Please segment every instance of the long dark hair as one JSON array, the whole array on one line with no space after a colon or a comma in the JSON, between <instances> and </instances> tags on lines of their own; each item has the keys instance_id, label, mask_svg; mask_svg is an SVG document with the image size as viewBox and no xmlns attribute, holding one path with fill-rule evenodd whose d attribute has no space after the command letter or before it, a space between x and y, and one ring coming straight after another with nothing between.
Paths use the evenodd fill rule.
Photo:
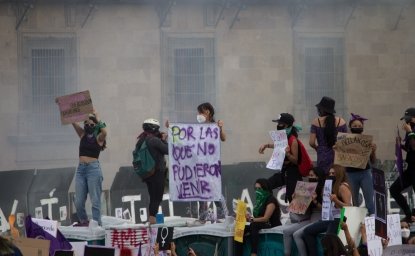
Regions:
<instances>
[{"instance_id":1,"label":"long dark hair","mask_svg":"<svg viewBox=\"0 0 415 256\"><path fill-rule=\"evenodd\" d=\"M261 188L264 190L272 193L272 189L271 191L270 186L268 180L264 178L260 178L258 179L254 182L260 184Z\"/></svg>"},{"instance_id":2,"label":"long dark hair","mask_svg":"<svg viewBox=\"0 0 415 256\"><path fill-rule=\"evenodd\" d=\"M332 147L336 143L337 131L335 121L336 120L335 116L331 113L324 113L325 117L326 117L324 122L325 126L323 130L324 130L324 137L327 144L327 146Z\"/></svg>"},{"instance_id":3,"label":"long dark hair","mask_svg":"<svg viewBox=\"0 0 415 256\"><path fill-rule=\"evenodd\" d=\"M98 121L96 117L94 116L96 115L90 115L89 117L89 121L90 119L96 126L98 123ZM105 150L107 142L106 144L106 140L104 140L103 145L101 147L101 151Z\"/></svg>"},{"instance_id":4,"label":"long dark hair","mask_svg":"<svg viewBox=\"0 0 415 256\"><path fill-rule=\"evenodd\" d=\"M214 118L214 114L215 114L214 108L211 103L207 102L200 104L197 108L197 109L199 113L203 113L203 111L208 110L210 113L210 117L212 122L215 122Z\"/></svg>"},{"instance_id":5,"label":"long dark hair","mask_svg":"<svg viewBox=\"0 0 415 256\"><path fill-rule=\"evenodd\" d=\"M0 236L0 255L14 255L15 252L14 251L13 247L14 247L12 243L8 240Z\"/></svg>"}]
</instances>

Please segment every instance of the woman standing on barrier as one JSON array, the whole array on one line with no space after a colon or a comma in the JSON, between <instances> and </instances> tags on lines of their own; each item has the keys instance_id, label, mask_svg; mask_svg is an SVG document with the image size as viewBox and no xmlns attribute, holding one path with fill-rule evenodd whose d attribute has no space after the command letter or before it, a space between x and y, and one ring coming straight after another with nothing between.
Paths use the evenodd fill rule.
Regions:
<instances>
[{"instance_id":1,"label":"woman standing on barrier","mask_svg":"<svg viewBox=\"0 0 415 256\"><path fill-rule=\"evenodd\" d=\"M335 116L335 101L331 98L325 96L321 100L316 106L318 111L319 117L315 118L312 123L310 132L309 143L311 147L317 151L317 166L323 169L327 176L328 172L334 161L334 151L332 147L334 146L336 141L338 132L347 132L346 122L343 118Z\"/></svg>"},{"instance_id":2,"label":"woman standing on barrier","mask_svg":"<svg viewBox=\"0 0 415 256\"><path fill-rule=\"evenodd\" d=\"M277 200L273 195L268 183L267 179L257 179L255 183L255 192L256 198L254 207L253 212L253 216L247 214L247 219L250 223L250 225L245 227L244 233L250 235L251 249L251 256L256 256L258 251L259 239L259 231L262 229L267 229L282 225L281 224L280 219L281 214ZM243 244L235 241L236 245L235 247L236 251L235 255L243 255Z\"/></svg>"},{"instance_id":3,"label":"woman standing on barrier","mask_svg":"<svg viewBox=\"0 0 415 256\"><path fill-rule=\"evenodd\" d=\"M71 123L80 139L79 154L79 163L75 177L75 205L79 221L77 225L84 226L88 226L89 220L85 208L85 203L87 198L87 194L89 193L92 206L92 218L101 226L101 198L103 177L101 167L98 159L101 151L105 150L106 144L106 136L107 138L106 124L99 120L98 114L95 111L84 123L83 129L78 123Z\"/></svg>"}]
</instances>

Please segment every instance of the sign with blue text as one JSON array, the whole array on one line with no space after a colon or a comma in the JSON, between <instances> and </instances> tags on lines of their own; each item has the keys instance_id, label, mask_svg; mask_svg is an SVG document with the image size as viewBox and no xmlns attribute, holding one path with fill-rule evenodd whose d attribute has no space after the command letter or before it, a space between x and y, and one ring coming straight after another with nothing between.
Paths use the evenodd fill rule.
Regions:
<instances>
[{"instance_id":1,"label":"sign with blue text","mask_svg":"<svg viewBox=\"0 0 415 256\"><path fill-rule=\"evenodd\" d=\"M220 130L216 123L208 124L190 124L174 123L170 124L168 137L169 149L169 192L171 201L219 201L222 193L221 184L220 138Z\"/></svg>"}]
</instances>

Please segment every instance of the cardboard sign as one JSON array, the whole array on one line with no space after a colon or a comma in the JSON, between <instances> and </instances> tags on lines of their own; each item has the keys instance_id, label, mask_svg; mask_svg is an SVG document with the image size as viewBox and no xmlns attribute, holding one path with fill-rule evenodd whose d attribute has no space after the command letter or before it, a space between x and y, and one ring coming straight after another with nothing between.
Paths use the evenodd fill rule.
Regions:
<instances>
[{"instance_id":1,"label":"cardboard sign","mask_svg":"<svg viewBox=\"0 0 415 256\"><path fill-rule=\"evenodd\" d=\"M269 132L274 144L274 147L273 152L271 158L268 163L267 166L268 169L277 170L281 170L285 157L285 150L288 145L287 135L286 134L285 130L279 130L275 131L271 131Z\"/></svg>"},{"instance_id":2,"label":"cardboard sign","mask_svg":"<svg viewBox=\"0 0 415 256\"><path fill-rule=\"evenodd\" d=\"M156 242L157 242L159 246L159 250L166 250L170 249L170 245L173 240L173 236L174 228L172 227L159 227L157 233L157 237Z\"/></svg>"},{"instance_id":3,"label":"cardboard sign","mask_svg":"<svg viewBox=\"0 0 415 256\"><path fill-rule=\"evenodd\" d=\"M387 235L390 240L389 241L388 246L401 245L402 243L401 231L400 220L400 215L398 214L391 214L387 215Z\"/></svg>"},{"instance_id":4,"label":"cardboard sign","mask_svg":"<svg viewBox=\"0 0 415 256\"><path fill-rule=\"evenodd\" d=\"M386 190L384 172L381 170L372 167L372 176L374 189L375 211L375 229L376 235L381 237L387 240L387 215L386 217L387 212L386 205L387 207L386 196Z\"/></svg>"},{"instance_id":5,"label":"cardboard sign","mask_svg":"<svg viewBox=\"0 0 415 256\"><path fill-rule=\"evenodd\" d=\"M317 182L309 182L297 181L296 187L295 190L295 196L291 202L288 208L288 211L299 214L305 214L312 200L312 196L315 191L317 186Z\"/></svg>"},{"instance_id":6,"label":"cardboard sign","mask_svg":"<svg viewBox=\"0 0 415 256\"><path fill-rule=\"evenodd\" d=\"M366 168L370 155L372 151L372 146L371 148L373 137L370 135L366 135L346 133L338 133L337 137L337 141L335 145L335 158L334 163L345 167L353 167L362 169Z\"/></svg>"},{"instance_id":7,"label":"cardboard sign","mask_svg":"<svg viewBox=\"0 0 415 256\"><path fill-rule=\"evenodd\" d=\"M50 220L44 219L42 219L32 218L32 221L38 225L43 228L43 230L55 237L57 236L57 232L58 228L57 225L57 221Z\"/></svg>"},{"instance_id":8,"label":"cardboard sign","mask_svg":"<svg viewBox=\"0 0 415 256\"><path fill-rule=\"evenodd\" d=\"M67 95L56 98L56 103L58 104L61 117L61 124L69 124L83 121L87 119L89 114L93 113L93 107L92 102L89 91L85 91Z\"/></svg>"},{"instance_id":9,"label":"cardboard sign","mask_svg":"<svg viewBox=\"0 0 415 256\"><path fill-rule=\"evenodd\" d=\"M216 123L206 124L184 124L174 123L170 125L168 140L169 144L169 175L170 201L219 201L222 195L221 182L220 139L220 130Z\"/></svg>"},{"instance_id":10,"label":"cardboard sign","mask_svg":"<svg viewBox=\"0 0 415 256\"><path fill-rule=\"evenodd\" d=\"M236 216L235 223L234 240L238 242L243 243L244 232L246 221L246 210L247 208L246 203L240 200L237 201Z\"/></svg>"},{"instance_id":11,"label":"cardboard sign","mask_svg":"<svg viewBox=\"0 0 415 256\"><path fill-rule=\"evenodd\" d=\"M323 192L322 211L322 220L324 221L333 220L332 208L334 207L330 199L330 197L332 193L332 180L326 180L324 185Z\"/></svg>"},{"instance_id":12,"label":"cardboard sign","mask_svg":"<svg viewBox=\"0 0 415 256\"><path fill-rule=\"evenodd\" d=\"M373 217L366 217L365 220L365 226L367 239L367 243L368 255L371 256L381 256L382 254L383 248L381 243L381 239L380 237L375 235L375 218Z\"/></svg>"},{"instance_id":13,"label":"cardboard sign","mask_svg":"<svg viewBox=\"0 0 415 256\"><path fill-rule=\"evenodd\" d=\"M17 238L12 240L18 249L19 248L23 255L28 255L45 256L49 256L49 252L50 242L49 240L38 239L28 238Z\"/></svg>"}]
</instances>

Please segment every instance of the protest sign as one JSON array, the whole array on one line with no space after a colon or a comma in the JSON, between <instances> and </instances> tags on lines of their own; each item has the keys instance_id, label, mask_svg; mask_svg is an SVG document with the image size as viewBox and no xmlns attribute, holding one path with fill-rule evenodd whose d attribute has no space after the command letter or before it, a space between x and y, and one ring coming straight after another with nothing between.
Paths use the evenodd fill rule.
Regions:
<instances>
[{"instance_id":1,"label":"protest sign","mask_svg":"<svg viewBox=\"0 0 415 256\"><path fill-rule=\"evenodd\" d=\"M372 148L371 149L372 141L373 137L369 135L353 134L347 133L338 133L337 137L337 141L334 148L335 152L335 157L334 164L336 164L347 167L353 167L362 169L366 168Z\"/></svg>"},{"instance_id":2,"label":"protest sign","mask_svg":"<svg viewBox=\"0 0 415 256\"><path fill-rule=\"evenodd\" d=\"M302 214L306 214L305 213L312 200L312 196L315 191L317 186L317 182L309 182L297 181L296 187L295 190L295 195L293 199L288 207L288 211L292 213Z\"/></svg>"},{"instance_id":3,"label":"protest sign","mask_svg":"<svg viewBox=\"0 0 415 256\"><path fill-rule=\"evenodd\" d=\"M236 212L235 227L234 236L234 240L238 242L243 243L244 231L246 223L246 213L247 207L246 203L240 200L238 200L237 203Z\"/></svg>"},{"instance_id":4,"label":"protest sign","mask_svg":"<svg viewBox=\"0 0 415 256\"><path fill-rule=\"evenodd\" d=\"M221 182L220 140L220 132L219 128L215 123L209 124L184 124L174 123L170 125L168 140L169 144L169 192L171 201L219 201L222 195Z\"/></svg>"},{"instance_id":5,"label":"protest sign","mask_svg":"<svg viewBox=\"0 0 415 256\"><path fill-rule=\"evenodd\" d=\"M403 245L396 245L388 247L384 250L383 256L411 256L415 255L415 245L405 244Z\"/></svg>"},{"instance_id":6,"label":"protest sign","mask_svg":"<svg viewBox=\"0 0 415 256\"><path fill-rule=\"evenodd\" d=\"M375 229L376 235L381 237L387 240L387 215L386 217L387 211L386 207L387 205L386 200L386 196L385 179L383 171L372 167L372 175L374 191L375 209Z\"/></svg>"},{"instance_id":7,"label":"protest sign","mask_svg":"<svg viewBox=\"0 0 415 256\"><path fill-rule=\"evenodd\" d=\"M381 256L382 254L383 248L381 243L381 239L380 237L375 235L375 218L373 217L366 217L365 220L365 226L367 239L367 243L368 255L371 256Z\"/></svg>"},{"instance_id":8,"label":"protest sign","mask_svg":"<svg viewBox=\"0 0 415 256\"><path fill-rule=\"evenodd\" d=\"M267 166L268 169L277 170L281 170L285 157L285 149L287 148L288 144L287 136L285 130L278 130L276 131L270 131L270 135L273 141L274 145L273 153L272 154L271 158L268 163Z\"/></svg>"},{"instance_id":9,"label":"protest sign","mask_svg":"<svg viewBox=\"0 0 415 256\"><path fill-rule=\"evenodd\" d=\"M389 246L398 245L402 244L401 228L400 223L400 215L398 214L388 214L387 217L387 235L389 239L388 247Z\"/></svg>"},{"instance_id":10,"label":"protest sign","mask_svg":"<svg viewBox=\"0 0 415 256\"><path fill-rule=\"evenodd\" d=\"M361 227L361 223L364 223L365 217L367 213L367 208L351 206L345 206L347 207L343 207L344 211L344 216L347 217L346 223L348 227L349 232L354 242L355 241L360 241L361 239L361 233L360 229ZM340 230L339 234L338 235L340 239L343 243L345 245L347 245L347 243L345 235L343 230Z\"/></svg>"},{"instance_id":11,"label":"protest sign","mask_svg":"<svg viewBox=\"0 0 415 256\"><path fill-rule=\"evenodd\" d=\"M57 221L50 220L44 219L42 219L32 218L32 221L41 227L42 227L42 229L50 234L54 237L58 236L57 235L57 229L58 231L57 225Z\"/></svg>"},{"instance_id":12,"label":"protest sign","mask_svg":"<svg viewBox=\"0 0 415 256\"><path fill-rule=\"evenodd\" d=\"M322 220L325 221L329 220L333 220L332 207L334 207L331 202L330 197L332 193L332 180L326 180L324 185L323 192L322 212Z\"/></svg>"},{"instance_id":13,"label":"protest sign","mask_svg":"<svg viewBox=\"0 0 415 256\"><path fill-rule=\"evenodd\" d=\"M93 113L93 107L92 102L89 91L85 91L67 95L56 98L56 103L58 104L61 117L61 124L69 124L83 121L87 119L89 114Z\"/></svg>"},{"instance_id":14,"label":"protest sign","mask_svg":"<svg viewBox=\"0 0 415 256\"><path fill-rule=\"evenodd\" d=\"M159 245L159 249L162 250L166 250L170 249L170 245L173 240L173 237L174 227L159 227L158 229L156 241Z\"/></svg>"}]
</instances>

